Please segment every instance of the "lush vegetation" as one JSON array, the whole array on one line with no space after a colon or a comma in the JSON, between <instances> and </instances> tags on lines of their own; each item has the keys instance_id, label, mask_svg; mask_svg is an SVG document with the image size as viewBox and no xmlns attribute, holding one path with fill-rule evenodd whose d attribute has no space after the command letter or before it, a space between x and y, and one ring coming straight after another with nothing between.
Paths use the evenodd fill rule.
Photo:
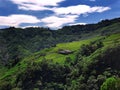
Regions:
<instances>
[{"instance_id":1,"label":"lush vegetation","mask_svg":"<svg viewBox=\"0 0 120 90\"><path fill-rule=\"evenodd\" d=\"M119 90L120 88L120 79L113 77L108 78L103 84L102 83L101 90Z\"/></svg>"},{"instance_id":2,"label":"lush vegetation","mask_svg":"<svg viewBox=\"0 0 120 90\"><path fill-rule=\"evenodd\" d=\"M63 27L62 29L54 31L47 28L29 28L23 29L11 27L11 28L0 30L0 90L119 90L120 88L120 65L119 67L120 59L120 29L119 31L120 25L120 18L110 20L105 20L100 22L96 24L83 25L69 26ZM65 52L61 54L60 51Z\"/></svg>"}]
</instances>

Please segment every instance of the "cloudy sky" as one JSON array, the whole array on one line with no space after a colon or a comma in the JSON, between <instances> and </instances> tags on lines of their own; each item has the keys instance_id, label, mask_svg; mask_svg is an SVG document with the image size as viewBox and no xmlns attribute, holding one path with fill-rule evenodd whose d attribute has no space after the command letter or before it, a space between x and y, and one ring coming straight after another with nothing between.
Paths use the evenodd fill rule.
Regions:
<instances>
[{"instance_id":1,"label":"cloudy sky","mask_svg":"<svg viewBox=\"0 0 120 90\"><path fill-rule=\"evenodd\" d=\"M37 26L48 27L56 29L56 28L60 28L63 26L69 25L82 24L95 23L101 21L99 20L108 19L119 17L120 17L120 0L0 0L0 28L9 27L9 26L22 27Z\"/></svg>"}]
</instances>

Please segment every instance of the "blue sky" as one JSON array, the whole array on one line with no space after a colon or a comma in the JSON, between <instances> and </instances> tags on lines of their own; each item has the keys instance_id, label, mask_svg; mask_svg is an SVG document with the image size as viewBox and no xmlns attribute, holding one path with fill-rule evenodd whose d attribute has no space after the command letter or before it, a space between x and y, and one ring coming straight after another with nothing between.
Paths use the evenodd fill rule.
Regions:
<instances>
[{"instance_id":1,"label":"blue sky","mask_svg":"<svg viewBox=\"0 0 120 90\"><path fill-rule=\"evenodd\" d=\"M110 19L118 17L120 17L120 0L0 0L0 28L9 27L9 26L20 27L24 28L25 27L29 27L33 26L34 27L38 26L43 27L49 27L55 29L60 28L66 25L85 24L92 23L96 23L104 19Z\"/></svg>"}]
</instances>

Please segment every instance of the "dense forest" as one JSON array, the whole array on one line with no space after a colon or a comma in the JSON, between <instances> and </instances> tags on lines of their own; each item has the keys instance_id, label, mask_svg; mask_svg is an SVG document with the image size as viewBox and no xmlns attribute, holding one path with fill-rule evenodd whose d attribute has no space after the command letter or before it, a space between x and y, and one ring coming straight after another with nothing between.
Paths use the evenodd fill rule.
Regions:
<instances>
[{"instance_id":1,"label":"dense forest","mask_svg":"<svg viewBox=\"0 0 120 90\"><path fill-rule=\"evenodd\" d=\"M63 28L56 30L51 30L50 28L36 27L31 27L23 29L21 28L10 27L5 29L0 29L0 90L120 90L120 33L120 18L116 18L111 20L102 20L101 22L94 24L80 25L68 26L64 26Z\"/></svg>"}]
</instances>

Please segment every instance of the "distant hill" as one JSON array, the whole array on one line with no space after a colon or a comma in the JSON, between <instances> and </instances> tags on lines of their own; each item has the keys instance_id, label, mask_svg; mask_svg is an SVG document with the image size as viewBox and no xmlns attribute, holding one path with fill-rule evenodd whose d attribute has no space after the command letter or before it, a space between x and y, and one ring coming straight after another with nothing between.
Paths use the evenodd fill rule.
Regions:
<instances>
[{"instance_id":1,"label":"distant hill","mask_svg":"<svg viewBox=\"0 0 120 90\"><path fill-rule=\"evenodd\" d=\"M57 30L52 30L48 28L41 28L43 27L34 28L32 27L23 29L17 28L12 27L0 30L0 90L101 90L109 90L111 84L112 82L113 90L120 90L120 79L119 81L120 73L119 71L120 67L119 65L120 61L120 18L110 20L104 20L96 24L66 26L61 29Z\"/></svg>"}]
</instances>

